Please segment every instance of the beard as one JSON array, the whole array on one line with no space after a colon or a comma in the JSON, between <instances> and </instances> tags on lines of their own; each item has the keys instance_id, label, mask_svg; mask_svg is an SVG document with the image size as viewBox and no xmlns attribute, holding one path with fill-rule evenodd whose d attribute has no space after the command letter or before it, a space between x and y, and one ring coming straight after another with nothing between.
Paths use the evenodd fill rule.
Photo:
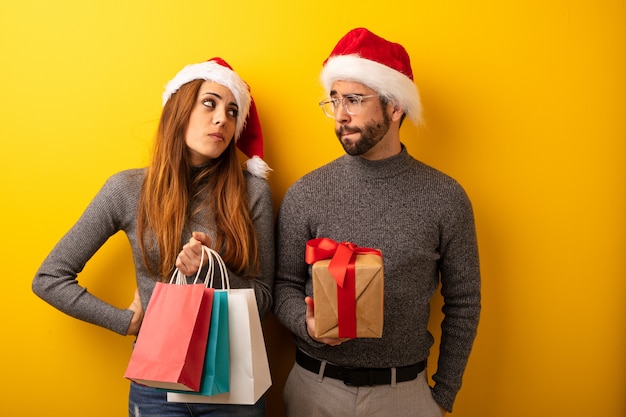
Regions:
<instances>
[{"instance_id":1,"label":"beard","mask_svg":"<svg viewBox=\"0 0 626 417\"><path fill-rule=\"evenodd\" d=\"M344 125L336 129L335 132L342 146L346 153L352 156L359 156L365 154L381 141L388 131L390 126L390 118L386 112L383 112L383 119L381 122L371 121L361 128ZM358 132L361 136L354 142L342 140L342 136L346 134L353 134Z\"/></svg>"}]
</instances>

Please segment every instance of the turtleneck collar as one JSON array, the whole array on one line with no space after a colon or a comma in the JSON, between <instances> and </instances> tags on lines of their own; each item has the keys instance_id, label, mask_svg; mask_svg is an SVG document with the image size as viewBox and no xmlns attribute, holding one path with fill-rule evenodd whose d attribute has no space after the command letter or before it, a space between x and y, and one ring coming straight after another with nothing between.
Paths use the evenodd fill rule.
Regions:
<instances>
[{"instance_id":1,"label":"turtleneck collar","mask_svg":"<svg viewBox=\"0 0 626 417\"><path fill-rule=\"evenodd\" d=\"M413 159L409 154L405 146L402 143L400 152L392 157L380 160L368 160L358 156L344 155L342 159L352 174L359 175L363 177L376 178L394 177L403 173L409 168L410 163Z\"/></svg>"}]
</instances>

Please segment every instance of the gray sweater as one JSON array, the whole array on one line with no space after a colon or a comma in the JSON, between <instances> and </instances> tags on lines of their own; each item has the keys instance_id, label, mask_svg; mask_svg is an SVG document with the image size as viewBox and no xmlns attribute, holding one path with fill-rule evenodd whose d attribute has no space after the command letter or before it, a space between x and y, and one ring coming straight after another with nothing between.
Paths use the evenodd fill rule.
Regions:
<instances>
[{"instance_id":1,"label":"gray sweater","mask_svg":"<svg viewBox=\"0 0 626 417\"><path fill-rule=\"evenodd\" d=\"M133 312L127 309L113 306L90 293L75 280L88 261L110 237L121 230L126 234L131 246L136 274L136 280L145 312L155 284L145 267L137 237L137 206L146 169L135 169L121 172L110 177L75 224L56 245L41 265L32 283L33 292L58 309L76 318L104 327L122 335L126 334ZM273 209L270 189L267 181L253 176L244 171L250 196L251 216L255 226L259 243L260 271L256 280L245 280L229 271L231 288L254 288L261 317L271 309L274 265ZM183 232L183 244L191 238L191 231L201 231L215 236L205 225L191 224ZM115 284L121 277L111 277L111 285Z\"/></svg>"},{"instance_id":2,"label":"gray sweater","mask_svg":"<svg viewBox=\"0 0 626 417\"><path fill-rule=\"evenodd\" d=\"M274 290L275 313L279 321L293 333L298 347L313 356L342 366L361 367L400 367L427 359L434 339L427 329L430 309L429 303L440 282L445 304L440 353L433 391L434 400L451 411L476 334L480 310L480 278L478 254L473 214L470 202L461 186L453 179L411 157L403 146L401 153L386 160L376 161L345 155L303 177L291 186L282 201L277 220L277 272ZM309 267L304 260L306 241L324 236L338 242L349 241L359 246L380 249L383 255L385 287L383 336L379 339L355 339L335 347L317 343L309 337L306 329L304 296L313 294Z\"/></svg>"}]
</instances>

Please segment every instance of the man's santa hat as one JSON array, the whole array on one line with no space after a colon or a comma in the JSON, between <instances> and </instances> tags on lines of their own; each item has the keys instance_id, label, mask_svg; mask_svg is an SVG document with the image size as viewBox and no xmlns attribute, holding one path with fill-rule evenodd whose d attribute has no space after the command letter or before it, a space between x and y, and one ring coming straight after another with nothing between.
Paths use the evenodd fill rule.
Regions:
<instances>
[{"instance_id":1,"label":"man's santa hat","mask_svg":"<svg viewBox=\"0 0 626 417\"><path fill-rule=\"evenodd\" d=\"M234 138L237 146L249 158L246 162L247 169L252 174L258 177L267 178L271 169L263 160L263 137L260 122L255 104L251 96L249 87L225 60L216 57L204 62L185 66L166 86L162 97L163 107L172 95L182 86L187 83L199 79L213 81L228 88L234 96L238 106L238 113Z\"/></svg>"},{"instance_id":2,"label":"man's santa hat","mask_svg":"<svg viewBox=\"0 0 626 417\"><path fill-rule=\"evenodd\" d=\"M333 83L337 81L349 81L361 83L375 90L382 96L399 105L417 126L421 121L421 107L419 94L413 79L413 75L408 54L402 45L388 41L363 28L356 28L347 33L338 43L324 63L320 78L323 86L328 94L331 90Z\"/></svg>"}]
</instances>

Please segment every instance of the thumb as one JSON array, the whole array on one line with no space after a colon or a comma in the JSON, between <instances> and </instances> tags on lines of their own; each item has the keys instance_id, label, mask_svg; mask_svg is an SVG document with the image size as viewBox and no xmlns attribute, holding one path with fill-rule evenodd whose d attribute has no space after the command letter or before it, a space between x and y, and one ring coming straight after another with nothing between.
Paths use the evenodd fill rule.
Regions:
<instances>
[{"instance_id":1,"label":"thumb","mask_svg":"<svg viewBox=\"0 0 626 417\"><path fill-rule=\"evenodd\" d=\"M135 289L133 300L129 307L129 309L137 313L143 314L143 309L141 300L139 292L137 287L137 289Z\"/></svg>"},{"instance_id":2,"label":"thumb","mask_svg":"<svg viewBox=\"0 0 626 417\"><path fill-rule=\"evenodd\" d=\"M195 231L197 232L192 232L192 237L197 240L201 242L204 246L211 247L212 243L212 242L211 238L205 233L203 232L199 232Z\"/></svg>"},{"instance_id":3,"label":"thumb","mask_svg":"<svg viewBox=\"0 0 626 417\"><path fill-rule=\"evenodd\" d=\"M314 301L312 297L307 296L306 298L305 296L305 302L307 306L306 312L306 316L309 317L313 317L314 315Z\"/></svg>"}]
</instances>

